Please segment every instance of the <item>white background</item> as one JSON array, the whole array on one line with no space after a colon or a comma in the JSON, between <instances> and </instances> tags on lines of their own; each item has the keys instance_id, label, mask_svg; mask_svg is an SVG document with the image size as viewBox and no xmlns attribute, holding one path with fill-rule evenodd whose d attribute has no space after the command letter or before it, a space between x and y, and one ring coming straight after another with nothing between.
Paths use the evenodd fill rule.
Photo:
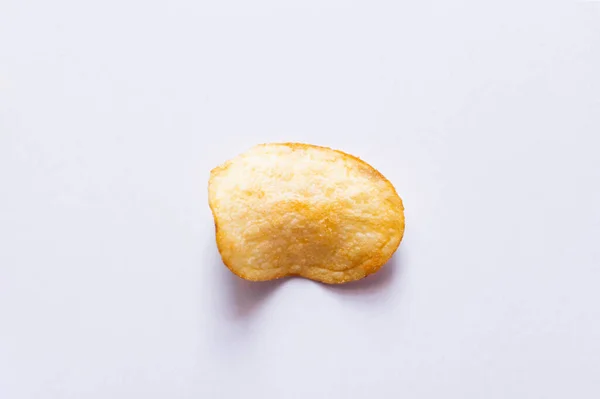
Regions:
<instances>
[{"instance_id":1,"label":"white background","mask_svg":"<svg viewBox=\"0 0 600 399\"><path fill-rule=\"evenodd\" d=\"M592 3L544 3L292 0L222 1L182 0L31 1L2 0L0 10L0 398L145 398L599 398L600 386L600 5ZM210 169L259 142L300 141L339 148L368 160L394 183L406 203L407 235L394 258L381 272L359 283L334 287L300 279L251 284L232 276L222 264L216 249L206 187Z\"/></svg>"}]
</instances>

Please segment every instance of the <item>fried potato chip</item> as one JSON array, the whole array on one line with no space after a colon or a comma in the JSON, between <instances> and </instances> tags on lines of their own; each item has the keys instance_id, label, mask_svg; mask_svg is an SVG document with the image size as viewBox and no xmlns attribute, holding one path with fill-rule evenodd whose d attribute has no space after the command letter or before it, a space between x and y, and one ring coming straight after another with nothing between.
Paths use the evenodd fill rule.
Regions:
<instances>
[{"instance_id":1,"label":"fried potato chip","mask_svg":"<svg viewBox=\"0 0 600 399\"><path fill-rule=\"evenodd\" d=\"M209 183L209 204L215 220L217 245L224 263L233 273L247 280L260 281L296 275L326 283L343 283L357 280L377 271L388 261L399 245L404 233L404 210L402 201L389 181L370 165L355 157L333 149L305 144L283 143L258 145L211 171Z\"/></svg>"}]
</instances>

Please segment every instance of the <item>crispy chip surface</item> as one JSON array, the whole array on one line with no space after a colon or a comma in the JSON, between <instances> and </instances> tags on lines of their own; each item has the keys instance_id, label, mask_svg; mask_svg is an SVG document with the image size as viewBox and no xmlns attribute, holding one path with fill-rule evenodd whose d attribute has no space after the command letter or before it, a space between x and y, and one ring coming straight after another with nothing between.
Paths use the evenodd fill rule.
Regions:
<instances>
[{"instance_id":1,"label":"crispy chip surface","mask_svg":"<svg viewBox=\"0 0 600 399\"><path fill-rule=\"evenodd\" d=\"M211 171L209 183L209 204L215 220L217 245L226 266L235 274L245 279L255 281L269 280L290 275L297 275L326 283L343 283L360 279L378 270L388 261L399 245L404 233L404 211L402 201L389 181L368 164L353 156L328 148L296 143L258 145Z\"/></svg>"}]
</instances>

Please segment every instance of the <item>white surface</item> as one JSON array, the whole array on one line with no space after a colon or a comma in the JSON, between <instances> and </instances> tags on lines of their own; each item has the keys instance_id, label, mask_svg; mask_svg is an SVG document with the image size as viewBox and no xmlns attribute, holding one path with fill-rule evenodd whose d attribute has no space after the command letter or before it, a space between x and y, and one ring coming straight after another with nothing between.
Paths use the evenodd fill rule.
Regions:
<instances>
[{"instance_id":1,"label":"white surface","mask_svg":"<svg viewBox=\"0 0 600 399\"><path fill-rule=\"evenodd\" d=\"M598 4L471 4L454 2L252 1L3 1L0 9L0 399L53 398L596 398L600 397L600 157L600 13ZM331 287L299 279L256 285L236 279L222 265L216 252L206 190L209 169L259 142L300 141L332 146L363 157L390 178L406 202L407 236L390 266L360 284Z\"/></svg>"}]
</instances>

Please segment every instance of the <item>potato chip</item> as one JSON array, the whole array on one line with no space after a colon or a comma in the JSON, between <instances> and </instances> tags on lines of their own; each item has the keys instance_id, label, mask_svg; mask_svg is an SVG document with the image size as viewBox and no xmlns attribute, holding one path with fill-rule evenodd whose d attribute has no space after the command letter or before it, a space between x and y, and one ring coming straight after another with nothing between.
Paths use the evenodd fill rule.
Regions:
<instances>
[{"instance_id":1,"label":"potato chip","mask_svg":"<svg viewBox=\"0 0 600 399\"><path fill-rule=\"evenodd\" d=\"M344 283L360 279L379 270L391 257L399 245L404 233L404 210L402 201L389 181L375 169L358 158L330 148L298 143L261 144L212 170L209 182L209 204L215 220L217 245L224 263L233 273L247 280L261 281L296 275L326 283Z\"/></svg>"}]
</instances>

